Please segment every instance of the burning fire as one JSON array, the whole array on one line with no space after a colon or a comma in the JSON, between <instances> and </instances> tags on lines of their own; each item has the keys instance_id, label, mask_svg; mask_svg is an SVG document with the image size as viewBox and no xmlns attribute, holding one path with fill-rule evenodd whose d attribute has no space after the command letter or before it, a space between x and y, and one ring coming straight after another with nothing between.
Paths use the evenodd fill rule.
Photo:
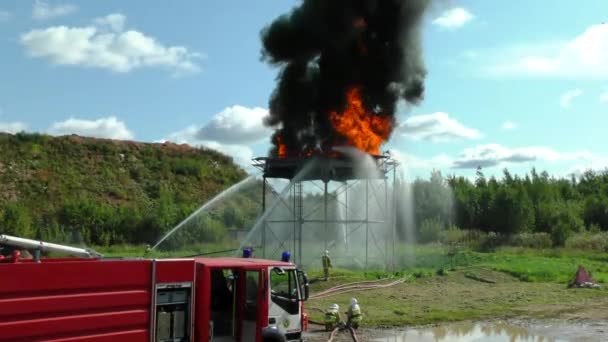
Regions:
<instances>
[{"instance_id":1,"label":"burning fire","mask_svg":"<svg viewBox=\"0 0 608 342\"><path fill-rule=\"evenodd\" d=\"M360 94L360 87L352 87L347 93L347 108L342 112L329 112L330 121L337 132L347 139L348 144L355 147L364 152L371 154L379 154L381 145L387 140L392 129L392 123L390 118L378 116L365 110Z\"/></svg>"},{"instance_id":2,"label":"burning fire","mask_svg":"<svg viewBox=\"0 0 608 342\"><path fill-rule=\"evenodd\" d=\"M279 134L276 138L277 140L278 151L277 153L279 158L286 158L288 153L287 148L287 146L282 142L282 138Z\"/></svg>"},{"instance_id":3,"label":"burning fire","mask_svg":"<svg viewBox=\"0 0 608 342\"><path fill-rule=\"evenodd\" d=\"M282 137L281 135L277 135L276 139L277 149L277 154L278 158L286 158L290 156L290 154L288 151L287 145L283 142ZM304 156L309 157L316 153L315 152L312 148L307 148L303 151L298 153L298 156Z\"/></svg>"},{"instance_id":4,"label":"burning fire","mask_svg":"<svg viewBox=\"0 0 608 342\"><path fill-rule=\"evenodd\" d=\"M329 113L329 120L337 134L346 140L346 145L354 147L365 153L377 155L380 154L380 148L383 143L387 141L392 129L392 123L391 118L379 116L365 109L361 96L361 92L359 87L355 86L349 89L346 94L347 100L347 105L344 111L341 112L333 111ZM277 154L278 158L286 158L291 156L286 144L285 144L281 135L276 135ZM326 154L332 156L337 156L337 152L327 151L318 151L309 147L296 154L301 157L305 156L308 157L317 154ZM337 144L333 140L332 145Z\"/></svg>"}]
</instances>

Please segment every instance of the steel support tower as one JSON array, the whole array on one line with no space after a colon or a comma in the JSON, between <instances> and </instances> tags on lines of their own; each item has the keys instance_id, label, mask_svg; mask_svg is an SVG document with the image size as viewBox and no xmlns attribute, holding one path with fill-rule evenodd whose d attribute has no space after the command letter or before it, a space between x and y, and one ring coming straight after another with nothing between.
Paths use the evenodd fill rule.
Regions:
<instances>
[{"instance_id":1,"label":"steel support tower","mask_svg":"<svg viewBox=\"0 0 608 342\"><path fill-rule=\"evenodd\" d=\"M263 215L266 219L261 224L261 234L260 245L263 258L274 258L284 250L290 250L295 263L302 267L319 264L320 256L325 250L333 250L336 246L336 239L332 239L332 231L335 238L336 227L341 227L344 234L341 248L348 254L354 250L364 248L364 253L359 253L359 264L367 269L370 265L371 255L381 256L382 260L374 260L376 264L383 264L385 269L394 269L395 261L396 225L395 199L396 171L399 163L387 154L372 157L374 172L368 173L358 171L356 162L350 158L342 155L324 156L314 156L298 158L270 158L262 157L253 159L253 166L263 171L262 204L262 213L276 208L270 208L271 198L280 206L283 214L279 217L271 215ZM290 188L287 197L277 199L278 193L270 183L271 178L289 181ZM308 197L304 190L305 186L318 192ZM356 247L350 240L356 233L360 237ZM306 233L316 228L317 237L312 237ZM375 216L370 215L370 207L375 208ZM343 213L342 217L336 217L336 212ZM379 227L384 227L379 236ZM300 172L306 167L306 172Z\"/></svg>"}]
</instances>

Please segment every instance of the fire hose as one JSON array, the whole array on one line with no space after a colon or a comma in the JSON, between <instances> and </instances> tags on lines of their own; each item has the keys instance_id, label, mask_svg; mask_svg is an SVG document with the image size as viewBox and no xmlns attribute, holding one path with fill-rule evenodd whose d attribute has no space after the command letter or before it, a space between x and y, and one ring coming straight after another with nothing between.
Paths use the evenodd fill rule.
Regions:
<instances>
[{"instance_id":1,"label":"fire hose","mask_svg":"<svg viewBox=\"0 0 608 342\"><path fill-rule=\"evenodd\" d=\"M328 342L332 342L337 333L343 330L347 330L350 332L351 338L352 338L354 342L359 342L358 338L353 328L349 326L343 325L345 326L339 326L334 329L330 334L330 339L329 337Z\"/></svg>"},{"instance_id":2,"label":"fire hose","mask_svg":"<svg viewBox=\"0 0 608 342\"><path fill-rule=\"evenodd\" d=\"M353 340L353 341L358 342L359 340L354 329L351 327L349 323L340 322L330 333L330 337L328 341L329 342L331 342L338 332L339 332L343 330L349 330L351 336ZM320 322L312 320L309 319L309 323L315 324L323 326L325 323ZM316 308L314 309L317 310L321 312L323 312L323 310Z\"/></svg>"},{"instance_id":3,"label":"fire hose","mask_svg":"<svg viewBox=\"0 0 608 342\"><path fill-rule=\"evenodd\" d=\"M406 278L402 278L389 283L382 283L392 278L386 278L374 281L368 281L356 282L335 286L310 296L311 299L317 299L350 292L384 288L396 285L405 282ZM349 331L353 341L358 342L359 340L353 328L349 325L342 323L331 332L328 342L332 342L338 332L345 330ZM323 323L310 320L309 322L316 324L323 325ZM321 311L320 309L316 309Z\"/></svg>"},{"instance_id":4,"label":"fire hose","mask_svg":"<svg viewBox=\"0 0 608 342\"><path fill-rule=\"evenodd\" d=\"M381 282L386 281L386 279L381 280L377 281L370 281L353 283L337 286L315 294L309 297L312 299L318 299L340 294L357 291L386 288L402 283L406 281L406 279L402 278L395 281L389 283L383 284L377 284Z\"/></svg>"},{"instance_id":5,"label":"fire hose","mask_svg":"<svg viewBox=\"0 0 608 342\"><path fill-rule=\"evenodd\" d=\"M336 289L338 289L354 285L369 285L373 284L378 283L392 279L393 278L383 278L378 280L366 281L354 282L338 285L335 286L320 292L317 294L321 294L325 292L332 291Z\"/></svg>"}]
</instances>

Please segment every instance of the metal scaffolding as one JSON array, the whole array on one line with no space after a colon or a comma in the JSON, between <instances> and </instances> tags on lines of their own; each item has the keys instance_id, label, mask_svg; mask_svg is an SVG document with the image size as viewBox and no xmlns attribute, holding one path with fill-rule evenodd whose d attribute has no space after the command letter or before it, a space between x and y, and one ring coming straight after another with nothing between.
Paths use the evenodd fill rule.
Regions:
<instances>
[{"instance_id":1,"label":"metal scaffolding","mask_svg":"<svg viewBox=\"0 0 608 342\"><path fill-rule=\"evenodd\" d=\"M365 249L363 264L366 269L370 266L370 254L381 255L382 260L374 260L389 269L394 269L395 261L395 191L397 162L388 155L373 156L374 166L377 170L373 176L356 173L354 161L343 156L337 157L316 156L300 158L255 158L252 164L263 172L262 214L267 211L268 196L276 196L277 192L269 182L270 178L290 181L291 186L288 197L279 199L283 217L267 217L262 223L261 240L262 258L275 257L284 250L291 250L294 262L302 267L309 266L310 262L306 263L305 257L318 261L318 256L325 250L336 248L337 241L331 237L336 235L336 227L342 227L343 239L341 247L348 253L359 246L352 246L350 242L352 235L364 233ZM304 166L312 162L316 165L307 171L305 175L299 175L296 182L294 178ZM304 186L316 190L319 195L307 197L304 190ZM378 209L374 218L370 214L370 206ZM365 190L363 194L353 194L353 189ZM377 231L383 226L384 236L378 236ZM335 217L337 212L343 212L343 217ZM312 238L309 233L313 230L317 234ZM384 191L384 196L380 196L381 187ZM354 199L360 206L352 205ZM392 177L392 187L388 187ZM380 182L382 186L373 186ZM317 251L321 246L322 251Z\"/></svg>"}]
</instances>

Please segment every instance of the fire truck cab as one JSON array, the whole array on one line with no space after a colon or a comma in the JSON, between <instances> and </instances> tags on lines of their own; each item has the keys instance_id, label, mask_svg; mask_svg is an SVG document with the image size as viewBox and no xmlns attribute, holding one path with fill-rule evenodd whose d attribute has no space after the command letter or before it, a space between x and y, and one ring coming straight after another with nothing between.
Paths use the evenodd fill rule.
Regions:
<instances>
[{"instance_id":1,"label":"fire truck cab","mask_svg":"<svg viewBox=\"0 0 608 342\"><path fill-rule=\"evenodd\" d=\"M29 341L149 342L238 341L300 341L308 323L303 304L308 297L308 283L305 273L289 262L249 258L118 259L96 258L47 258L19 259L17 253L13 253L14 258L8 258L0 262L0 341L24 342Z\"/></svg>"}]
</instances>

